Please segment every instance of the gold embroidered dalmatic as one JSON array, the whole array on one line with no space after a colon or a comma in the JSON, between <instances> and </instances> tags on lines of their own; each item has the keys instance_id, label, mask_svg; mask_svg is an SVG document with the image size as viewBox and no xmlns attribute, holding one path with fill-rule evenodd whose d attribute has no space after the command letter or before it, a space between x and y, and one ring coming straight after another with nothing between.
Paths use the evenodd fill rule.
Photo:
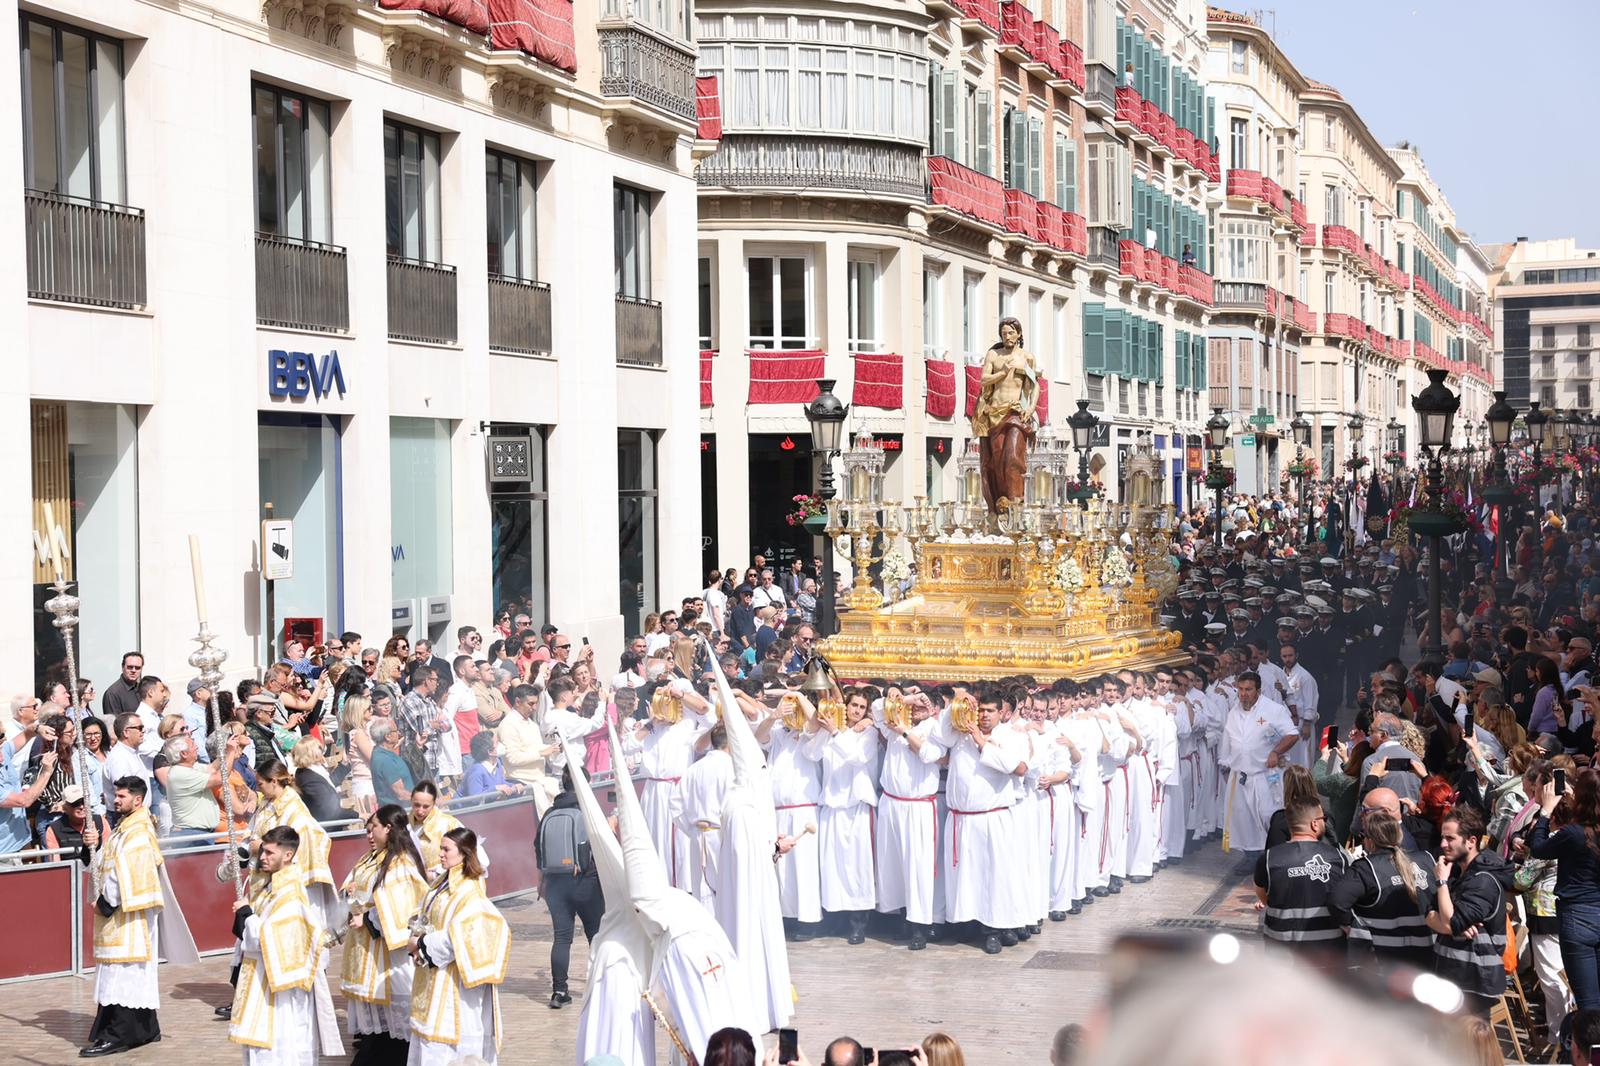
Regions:
<instances>
[{"instance_id":1,"label":"gold embroidered dalmatic","mask_svg":"<svg viewBox=\"0 0 1600 1066\"><path fill-rule=\"evenodd\" d=\"M409 920L416 912L428 886L414 864L407 858L399 857L391 865L381 885L374 892L373 887L386 852L370 851L357 862L341 889L350 904L350 915L360 918L371 910L383 937L375 938L364 923L352 928L346 938L340 986L346 996L371 1004L388 1006L391 1001L390 986L391 952L404 952L409 939Z\"/></svg>"},{"instance_id":2,"label":"gold embroidered dalmatic","mask_svg":"<svg viewBox=\"0 0 1600 1066\"><path fill-rule=\"evenodd\" d=\"M257 842L270 829L280 825L291 826L299 835L300 843L291 867L306 886L319 883L328 885L331 891L335 884L329 865L331 841L327 833L311 814L298 793L287 788L277 799L259 809L252 825L252 839ZM251 895L264 886L266 876L255 870L251 876Z\"/></svg>"},{"instance_id":3,"label":"gold embroidered dalmatic","mask_svg":"<svg viewBox=\"0 0 1600 1066\"><path fill-rule=\"evenodd\" d=\"M163 894L158 870L162 862L154 821L147 809L141 807L121 820L106 838L104 863L114 871L119 893L119 903L109 918L94 913L94 949L96 961L104 963L142 963L150 960L156 947L151 941L147 910L163 908Z\"/></svg>"},{"instance_id":4,"label":"gold embroidered dalmatic","mask_svg":"<svg viewBox=\"0 0 1600 1066\"><path fill-rule=\"evenodd\" d=\"M436 805L421 825L415 827L415 836L426 870L433 872L441 867L439 852L443 837L447 832L460 827L463 823Z\"/></svg>"},{"instance_id":5,"label":"gold embroidered dalmatic","mask_svg":"<svg viewBox=\"0 0 1600 1066\"><path fill-rule=\"evenodd\" d=\"M254 920L258 921L259 958L253 957L250 947L251 935L247 930L229 1030L229 1040L248 1047L269 1048L273 1047L275 995L290 990L312 991L321 965L321 931L314 920L300 872L291 864L261 883L250 899Z\"/></svg>"},{"instance_id":6,"label":"gold embroidered dalmatic","mask_svg":"<svg viewBox=\"0 0 1600 1066\"><path fill-rule=\"evenodd\" d=\"M413 995L411 1020L414 1033L430 1041L454 1045L459 1042L461 1029L461 990L489 985L492 998L496 1048L500 1044L501 1028L497 986L504 981L509 961L510 934L507 922L486 896L483 879L465 878L459 866L449 871L446 884L430 889L427 916L429 934L443 932L448 938L453 959L441 968L417 965Z\"/></svg>"}]
</instances>

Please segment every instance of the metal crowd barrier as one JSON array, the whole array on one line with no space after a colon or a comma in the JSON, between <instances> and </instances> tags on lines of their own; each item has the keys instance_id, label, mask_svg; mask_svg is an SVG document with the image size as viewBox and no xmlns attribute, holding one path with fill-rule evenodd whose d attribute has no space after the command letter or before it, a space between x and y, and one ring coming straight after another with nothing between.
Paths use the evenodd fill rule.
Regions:
<instances>
[{"instance_id":1,"label":"metal crowd barrier","mask_svg":"<svg viewBox=\"0 0 1600 1066\"><path fill-rule=\"evenodd\" d=\"M39 849L6 856L0 867L0 912L13 917L4 951L0 953L0 984L90 972L93 968L93 900L88 898L88 872L72 857L78 849ZM488 892L498 900L538 890L539 878L534 846L538 820L531 797L504 798L492 795L450 802L446 809L480 837L490 858ZM184 836L161 840L164 862L174 893L202 955L231 951L233 886L216 878L226 848L207 837ZM326 825L332 839L329 865L337 886L368 847L361 822L353 820ZM597 780L597 791L607 788L604 778Z\"/></svg>"}]
</instances>

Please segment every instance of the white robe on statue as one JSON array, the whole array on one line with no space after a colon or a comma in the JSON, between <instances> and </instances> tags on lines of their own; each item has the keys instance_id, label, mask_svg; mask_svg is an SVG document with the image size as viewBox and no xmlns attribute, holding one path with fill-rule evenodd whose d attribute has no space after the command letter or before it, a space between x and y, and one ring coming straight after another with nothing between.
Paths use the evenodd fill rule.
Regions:
<instances>
[{"instance_id":1,"label":"white robe on statue","mask_svg":"<svg viewBox=\"0 0 1600 1066\"><path fill-rule=\"evenodd\" d=\"M1282 766L1268 770L1267 757L1282 739L1296 732L1286 707L1261 695L1250 709L1235 701L1228 712L1218 756L1219 763L1229 771L1224 790L1224 841L1228 850L1259 851L1265 847L1267 829L1272 813L1282 806Z\"/></svg>"},{"instance_id":2,"label":"white robe on statue","mask_svg":"<svg viewBox=\"0 0 1600 1066\"><path fill-rule=\"evenodd\" d=\"M780 724L772 726L767 751L768 774L776 810L778 832L797 841L790 851L777 860L776 871L782 916L808 924L822 921L819 822L818 804L821 796L820 758L829 736L824 730L797 733Z\"/></svg>"},{"instance_id":3,"label":"white robe on statue","mask_svg":"<svg viewBox=\"0 0 1600 1066\"><path fill-rule=\"evenodd\" d=\"M843 728L823 746L822 763L823 776L819 824L821 855L821 904L826 911L866 911L876 906L873 842L873 818L877 797L874 785L881 737L869 720L862 729Z\"/></svg>"},{"instance_id":4,"label":"white robe on statue","mask_svg":"<svg viewBox=\"0 0 1600 1066\"><path fill-rule=\"evenodd\" d=\"M689 871L684 887L707 907L711 907L718 879L717 870L721 847L721 817L725 804L727 790L732 780L732 764L727 752L713 749L692 765L682 777L671 797L672 822L688 841Z\"/></svg>"}]
</instances>

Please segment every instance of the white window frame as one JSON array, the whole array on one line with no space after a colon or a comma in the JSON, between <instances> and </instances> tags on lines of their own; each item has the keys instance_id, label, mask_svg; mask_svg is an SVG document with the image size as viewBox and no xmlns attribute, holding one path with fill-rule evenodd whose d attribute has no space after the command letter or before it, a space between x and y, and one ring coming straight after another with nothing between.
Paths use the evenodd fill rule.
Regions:
<instances>
[{"instance_id":1,"label":"white window frame","mask_svg":"<svg viewBox=\"0 0 1600 1066\"><path fill-rule=\"evenodd\" d=\"M945 358L943 300L944 268L925 262L923 270L923 351L925 359L941 359Z\"/></svg>"},{"instance_id":2,"label":"white window frame","mask_svg":"<svg viewBox=\"0 0 1600 1066\"><path fill-rule=\"evenodd\" d=\"M810 251L791 247L773 249L753 248L748 250L745 259L748 286L748 276L752 262L759 259L768 259L774 261L771 276L774 333L766 336L748 335L749 348L768 350L805 350L815 346L815 274L813 257ZM804 336L794 336L783 333L782 286L780 260L799 259L804 266ZM752 324L750 320L751 308L747 306L746 322L747 332Z\"/></svg>"},{"instance_id":3,"label":"white window frame","mask_svg":"<svg viewBox=\"0 0 1600 1066\"><path fill-rule=\"evenodd\" d=\"M981 361L983 352L986 348L983 338L984 334L981 310L983 305L982 294L985 275L967 270L962 276L962 297L963 329L962 338L964 359L968 362Z\"/></svg>"},{"instance_id":4,"label":"white window frame","mask_svg":"<svg viewBox=\"0 0 1600 1066\"><path fill-rule=\"evenodd\" d=\"M1052 306L1053 344L1055 356L1055 379L1064 382L1069 380L1070 352L1070 299L1063 297L1055 297Z\"/></svg>"},{"instance_id":5,"label":"white window frame","mask_svg":"<svg viewBox=\"0 0 1600 1066\"><path fill-rule=\"evenodd\" d=\"M885 340L883 336L882 297L883 271L880 258L876 254L853 252L847 260L846 282L847 288L847 348L853 353L877 353L885 350ZM862 310L870 311L868 326L873 336L864 335ZM863 287L868 290L863 298Z\"/></svg>"}]
</instances>

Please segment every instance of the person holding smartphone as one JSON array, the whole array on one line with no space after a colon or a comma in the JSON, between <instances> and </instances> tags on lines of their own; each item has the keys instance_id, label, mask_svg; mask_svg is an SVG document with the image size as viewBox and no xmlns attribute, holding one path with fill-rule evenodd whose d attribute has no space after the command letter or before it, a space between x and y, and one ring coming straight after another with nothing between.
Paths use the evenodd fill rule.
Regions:
<instances>
[{"instance_id":1,"label":"person holding smartphone","mask_svg":"<svg viewBox=\"0 0 1600 1066\"><path fill-rule=\"evenodd\" d=\"M1401 742L1403 727L1399 717L1390 713L1381 713L1374 717L1368 734L1374 751L1363 763L1361 775L1363 793L1376 786L1390 789L1399 797L1416 803L1421 797L1421 783L1426 774L1415 754Z\"/></svg>"},{"instance_id":2,"label":"person holding smartphone","mask_svg":"<svg viewBox=\"0 0 1600 1066\"><path fill-rule=\"evenodd\" d=\"M1588 767L1570 775L1557 768L1539 790L1540 811L1528 833L1528 854L1534 859L1556 859L1556 914L1560 931L1561 957L1578 1009L1600 1009L1600 771Z\"/></svg>"}]
</instances>

